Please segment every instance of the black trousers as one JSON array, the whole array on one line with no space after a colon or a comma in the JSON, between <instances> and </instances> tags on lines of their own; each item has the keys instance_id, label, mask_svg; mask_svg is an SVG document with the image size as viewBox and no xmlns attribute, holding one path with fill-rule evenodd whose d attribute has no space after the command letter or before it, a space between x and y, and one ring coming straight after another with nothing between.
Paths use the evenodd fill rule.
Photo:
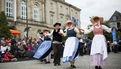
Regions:
<instances>
[{"instance_id":1,"label":"black trousers","mask_svg":"<svg viewBox=\"0 0 121 69\"><path fill-rule=\"evenodd\" d=\"M53 43L53 47L54 55L54 63L56 64L60 64L61 58L62 48L62 44L57 44Z\"/></svg>"}]
</instances>

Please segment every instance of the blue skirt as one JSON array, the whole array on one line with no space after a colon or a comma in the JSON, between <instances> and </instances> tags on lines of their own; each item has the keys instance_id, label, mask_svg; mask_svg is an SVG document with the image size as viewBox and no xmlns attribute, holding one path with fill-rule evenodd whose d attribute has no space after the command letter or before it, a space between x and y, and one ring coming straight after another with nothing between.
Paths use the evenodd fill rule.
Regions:
<instances>
[{"instance_id":1,"label":"blue skirt","mask_svg":"<svg viewBox=\"0 0 121 69\"><path fill-rule=\"evenodd\" d=\"M42 43L37 50L34 56L33 57L37 59L42 59L48 56L52 49L51 45L51 41L46 41L42 42Z\"/></svg>"}]
</instances>

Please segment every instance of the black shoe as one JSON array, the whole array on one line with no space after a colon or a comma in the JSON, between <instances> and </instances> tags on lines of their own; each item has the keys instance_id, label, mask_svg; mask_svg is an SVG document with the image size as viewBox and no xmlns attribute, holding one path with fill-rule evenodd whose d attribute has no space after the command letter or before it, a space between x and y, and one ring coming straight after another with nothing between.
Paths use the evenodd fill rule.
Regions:
<instances>
[{"instance_id":1,"label":"black shoe","mask_svg":"<svg viewBox=\"0 0 121 69\"><path fill-rule=\"evenodd\" d=\"M49 60L48 62L44 62L47 64L51 63L50 62Z\"/></svg>"},{"instance_id":2,"label":"black shoe","mask_svg":"<svg viewBox=\"0 0 121 69\"><path fill-rule=\"evenodd\" d=\"M59 66L62 64L58 63L58 67Z\"/></svg>"},{"instance_id":3,"label":"black shoe","mask_svg":"<svg viewBox=\"0 0 121 69\"><path fill-rule=\"evenodd\" d=\"M57 66L56 62L55 64L54 62L54 66Z\"/></svg>"},{"instance_id":4,"label":"black shoe","mask_svg":"<svg viewBox=\"0 0 121 69\"><path fill-rule=\"evenodd\" d=\"M102 67L100 65L98 69L102 69Z\"/></svg>"},{"instance_id":5,"label":"black shoe","mask_svg":"<svg viewBox=\"0 0 121 69\"><path fill-rule=\"evenodd\" d=\"M76 68L76 66L75 65L71 65L72 68Z\"/></svg>"},{"instance_id":6,"label":"black shoe","mask_svg":"<svg viewBox=\"0 0 121 69\"><path fill-rule=\"evenodd\" d=\"M95 69L99 69L98 66L95 66Z\"/></svg>"}]
</instances>

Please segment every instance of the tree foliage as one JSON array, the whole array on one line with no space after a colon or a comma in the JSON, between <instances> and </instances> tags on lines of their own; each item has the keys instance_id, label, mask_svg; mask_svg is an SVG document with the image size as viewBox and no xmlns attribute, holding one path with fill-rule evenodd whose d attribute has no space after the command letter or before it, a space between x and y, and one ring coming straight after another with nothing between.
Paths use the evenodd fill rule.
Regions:
<instances>
[{"instance_id":1,"label":"tree foliage","mask_svg":"<svg viewBox=\"0 0 121 69\"><path fill-rule=\"evenodd\" d=\"M11 32L9 30L8 22L4 12L1 12L0 15L0 39L1 37L10 38L11 36Z\"/></svg>"}]
</instances>

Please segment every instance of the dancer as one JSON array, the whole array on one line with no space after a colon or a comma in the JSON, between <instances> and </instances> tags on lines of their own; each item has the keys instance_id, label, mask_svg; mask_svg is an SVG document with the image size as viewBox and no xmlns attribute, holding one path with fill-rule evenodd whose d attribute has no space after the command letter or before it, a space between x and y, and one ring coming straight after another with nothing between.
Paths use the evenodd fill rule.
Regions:
<instances>
[{"instance_id":1,"label":"dancer","mask_svg":"<svg viewBox=\"0 0 121 69\"><path fill-rule=\"evenodd\" d=\"M53 41L52 45L53 43L52 47L53 45L54 55L54 66L59 65L60 65L61 58L60 60L61 56L62 46L62 38L63 34L62 36L63 30L60 28L61 24L60 23L56 23L53 25L55 29L53 30L52 31L50 35L51 37L52 35Z\"/></svg>"},{"instance_id":2,"label":"dancer","mask_svg":"<svg viewBox=\"0 0 121 69\"><path fill-rule=\"evenodd\" d=\"M43 39L44 36L42 31L40 34L40 36L37 42L37 46L36 49L38 49L38 47L42 44L44 37Z\"/></svg>"},{"instance_id":3,"label":"dancer","mask_svg":"<svg viewBox=\"0 0 121 69\"><path fill-rule=\"evenodd\" d=\"M38 59L44 59L46 57L46 63L50 63L50 58L51 58L50 53L52 49L52 47L51 47L51 40L48 35L49 34L49 30L44 30L43 33L44 34L44 40L41 45L39 47L35 54L33 57ZM48 55L49 55L49 56ZM48 56L48 57L47 56Z\"/></svg>"},{"instance_id":4,"label":"dancer","mask_svg":"<svg viewBox=\"0 0 121 69\"><path fill-rule=\"evenodd\" d=\"M107 57L108 57L107 50L107 46L105 36L103 34L103 30L104 30L110 33L112 29L107 27L104 25L102 25L103 21L103 18L101 17L96 16L93 18L91 18L91 22L93 23L93 27L88 30L85 30L84 33L87 34L91 32L92 30L94 34L94 37L92 43L91 49L90 60L90 64L93 66L95 66L95 69L102 69L102 66L105 65Z\"/></svg>"},{"instance_id":5,"label":"dancer","mask_svg":"<svg viewBox=\"0 0 121 69\"><path fill-rule=\"evenodd\" d=\"M65 43L64 54L63 52L63 57L62 61L65 63L66 62L70 62L72 68L76 68L75 64L74 66L75 59L78 55L79 41L77 37L77 34L80 34L79 30L75 27L74 26L72 22L71 21L70 19L69 22L68 20L66 26L68 26L67 30L66 28L66 33L64 34L66 37L66 34L68 38L67 39Z\"/></svg>"}]
</instances>

